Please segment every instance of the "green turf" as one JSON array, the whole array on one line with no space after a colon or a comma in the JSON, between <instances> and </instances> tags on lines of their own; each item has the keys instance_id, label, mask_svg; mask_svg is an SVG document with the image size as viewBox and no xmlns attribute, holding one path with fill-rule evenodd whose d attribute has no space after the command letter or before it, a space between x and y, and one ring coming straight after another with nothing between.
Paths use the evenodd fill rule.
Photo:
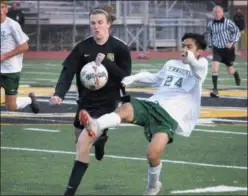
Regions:
<instances>
[{"instance_id":1,"label":"green turf","mask_svg":"<svg viewBox=\"0 0 248 196\"><path fill-rule=\"evenodd\" d=\"M247 135L239 135L218 133L200 132L194 132L191 137L187 138L176 136L174 144L170 144L161 158L168 160L203 163L216 165L216 167L212 167L174 163L164 163L161 176L161 179L164 184L163 194L170 194L170 191L191 189L222 185L231 186L247 187L247 169L222 168L217 165L247 167ZM29 195L33 194L48 195L58 195L63 193L71 168L74 157L72 154L60 154L40 152L1 150L1 195ZM136 160L120 159L105 157L103 161L99 162L91 156L91 163L88 171L85 176L84 181L80 186L78 194L90 195L94 194L103 195L137 195L142 193L146 185L147 171L147 164L145 160ZM56 150L74 152L74 146L71 126L67 125L12 125L12 126L1 126L1 146L37 149ZM138 127L121 127L109 132L110 139L107 144L106 150L108 155L145 158L145 152L148 144L143 135L142 129ZM200 129L218 130L247 133L246 126L239 126L229 125L225 126L208 127L200 126L196 127ZM37 132L24 130L25 128L58 129L60 133ZM245 192L229 192L221 194L228 195L236 195L245 194ZM220 193L213 193L210 195L216 195Z\"/></svg>"},{"instance_id":2,"label":"green turf","mask_svg":"<svg viewBox=\"0 0 248 196\"><path fill-rule=\"evenodd\" d=\"M56 83L60 73L61 69L61 63L64 61L61 59L25 59L23 71L21 75L21 84L41 85L48 86L46 85L54 86ZM143 70L154 72L158 71L168 59L152 59L148 61L133 60L133 65L132 72L133 74ZM219 75L219 88L232 87L236 87L233 77L227 74L225 65L221 65ZM240 88L247 88L247 64L246 60L242 59L237 59L235 66L240 73L243 80ZM209 67L208 74L207 78L204 84L204 88L212 88L211 73L211 63L209 63Z\"/></svg>"},{"instance_id":3,"label":"green turf","mask_svg":"<svg viewBox=\"0 0 248 196\"><path fill-rule=\"evenodd\" d=\"M239 135L219 133L195 132L191 137L187 138L176 136L174 144L168 146L162 158L169 160L211 164L216 166L214 167L174 163L165 163L162 170L161 179L164 185L163 194L170 194L171 191L210 187L219 185L247 187L247 169L224 168L220 167L224 165L231 166L247 167L247 135ZM74 157L72 154L60 154L40 152L1 150L1 195L62 195L67 182ZM85 176L84 181L80 186L78 194L90 195L94 194L99 195L141 195L146 185L147 171L147 165L145 160L136 160L120 159L105 157L102 162L98 162L91 156L91 163L88 171ZM23 125L1 126L1 146L10 147L67 151L74 152L74 146L72 134L72 126L66 125ZM147 146L147 142L144 137L141 128L135 127L122 127L115 130L109 131L110 139L107 144L107 155L145 158L145 153ZM49 85L54 86L60 74L62 59L39 59L31 60L25 59L23 71L21 75L21 84L27 84L45 86ZM133 60L133 69L132 73L136 73L141 70L146 70L152 72L158 71L168 59L153 59L148 61L141 61ZM221 65L219 76L219 87L235 87L233 78L228 76L225 66ZM247 126L219 125L214 127L209 127L197 126L202 129L218 130L247 133ZM247 89L247 62L238 58L236 67L240 74L243 80L241 87ZM49 129L60 129L59 133L36 132L23 130L27 127ZM204 84L204 88L212 88L211 75L211 64L209 64L208 76ZM248 192L229 192L225 193L211 193L211 195L236 195L245 194ZM204 193L200 193L197 195L204 195Z\"/></svg>"}]
</instances>

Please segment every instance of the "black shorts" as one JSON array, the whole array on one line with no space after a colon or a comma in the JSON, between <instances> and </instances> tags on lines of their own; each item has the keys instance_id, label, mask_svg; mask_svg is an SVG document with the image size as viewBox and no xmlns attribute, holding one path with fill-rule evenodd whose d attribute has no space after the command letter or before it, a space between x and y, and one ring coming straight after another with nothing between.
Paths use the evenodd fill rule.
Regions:
<instances>
[{"instance_id":1,"label":"black shorts","mask_svg":"<svg viewBox=\"0 0 248 196\"><path fill-rule=\"evenodd\" d=\"M0 73L0 87L3 87L5 90L5 94L8 95L17 95L18 93L19 84L20 80L20 72L16 72L18 73Z\"/></svg>"},{"instance_id":2,"label":"black shorts","mask_svg":"<svg viewBox=\"0 0 248 196\"><path fill-rule=\"evenodd\" d=\"M223 63L227 66L232 66L235 60L235 48L233 47L229 49L230 48L221 48L213 47L213 61L217 61Z\"/></svg>"},{"instance_id":3,"label":"black shorts","mask_svg":"<svg viewBox=\"0 0 248 196\"><path fill-rule=\"evenodd\" d=\"M79 112L83 109L87 110L91 116L91 117L96 118L98 118L103 115L109 113L113 112L115 109L115 107L103 108L105 107L100 107L88 109L84 107L85 106L79 104L77 110L74 120L74 124L73 122L74 127L82 130L84 129L84 126L82 125L80 125L79 116Z\"/></svg>"}]
</instances>

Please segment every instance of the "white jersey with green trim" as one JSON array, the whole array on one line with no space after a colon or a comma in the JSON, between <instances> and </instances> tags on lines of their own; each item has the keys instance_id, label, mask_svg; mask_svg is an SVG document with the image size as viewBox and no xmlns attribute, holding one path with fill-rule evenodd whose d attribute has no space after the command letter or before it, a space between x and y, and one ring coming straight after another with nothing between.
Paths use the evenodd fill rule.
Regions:
<instances>
[{"instance_id":1,"label":"white jersey with green trim","mask_svg":"<svg viewBox=\"0 0 248 196\"><path fill-rule=\"evenodd\" d=\"M154 74L147 72L141 72L135 75L124 78L123 83L127 85L133 83L139 84L140 83L152 86L158 87L157 91L147 100L149 101L156 102L168 112L178 123L178 127L175 133L185 136L189 136L193 130L196 124L199 117L200 111L201 99L202 85L206 77L208 70L208 62L206 58L202 57L198 60L193 56L193 53L189 53L187 59L188 64L184 64L181 60L169 60L159 72Z\"/></svg>"},{"instance_id":2,"label":"white jersey with green trim","mask_svg":"<svg viewBox=\"0 0 248 196\"><path fill-rule=\"evenodd\" d=\"M28 36L23 32L19 23L8 17L6 17L6 20L2 23L1 24L1 55L6 53L9 52L14 49L18 46L23 44L29 40ZM23 53L21 53L1 62L1 73L13 73L20 72L22 69Z\"/></svg>"}]
</instances>

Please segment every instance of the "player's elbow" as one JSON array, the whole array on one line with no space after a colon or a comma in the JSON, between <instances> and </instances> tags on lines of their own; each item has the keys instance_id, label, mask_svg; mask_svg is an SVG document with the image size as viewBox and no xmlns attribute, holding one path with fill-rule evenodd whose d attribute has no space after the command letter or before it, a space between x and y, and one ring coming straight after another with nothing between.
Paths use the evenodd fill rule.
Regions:
<instances>
[{"instance_id":1,"label":"player's elbow","mask_svg":"<svg viewBox=\"0 0 248 196\"><path fill-rule=\"evenodd\" d=\"M30 50L29 49L29 46L27 42L23 45L23 50L26 51Z\"/></svg>"},{"instance_id":2,"label":"player's elbow","mask_svg":"<svg viewBox=\"0 0 248 196\"><path fill-rule=\"evenodd\" d=\"M22 52L28 51L29 50L29 46L27 42L25 43L23 43L23 44L19 46L19 48L21 51Z\"/></svg>"}]
</instances>

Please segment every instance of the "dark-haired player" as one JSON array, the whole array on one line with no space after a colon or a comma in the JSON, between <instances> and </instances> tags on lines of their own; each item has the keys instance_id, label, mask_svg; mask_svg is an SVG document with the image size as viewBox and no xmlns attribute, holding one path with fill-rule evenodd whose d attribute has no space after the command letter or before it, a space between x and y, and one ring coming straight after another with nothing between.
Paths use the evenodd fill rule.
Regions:
<instances>
[{"instance_id":1,"label":"dark-haired player","mask_svg":"<svg viewBox=\"0 0 248 196\"><path fill-rule=\"evenodd\" d=\"M162 165L160 158L167 144L171 143L175 133L188 137L193 130L197 122L200 113L202 85L207 75L208 62L205 58L201 56L201 52L206 49L206 43L203 35L192 33L186 33L182 38L182 45L181 60L169 60L159 72L154 74L147 72L143 72L130 76L124 78L122 83L127 86L133 83L141 83L158 87L154 95L147 100L139 100L132 97L130 102L126 103L119 107L113 112L102 116L96 119L91 117L89 113L85 110L80 111L80 121L86 128L83 132L80 137L84 138L85 142L84 149L88 149L94 140L98 138L104 129L119 125L122 121L142 126L144 126L145 134L150 143L147 152L147 159L149 164L148 173L148 185L144 195L157 195L161 190L162 184L159 179L161 171ZM86 151L84 155L85 159L89 156Z\"/></svg>"}]
</instances>

